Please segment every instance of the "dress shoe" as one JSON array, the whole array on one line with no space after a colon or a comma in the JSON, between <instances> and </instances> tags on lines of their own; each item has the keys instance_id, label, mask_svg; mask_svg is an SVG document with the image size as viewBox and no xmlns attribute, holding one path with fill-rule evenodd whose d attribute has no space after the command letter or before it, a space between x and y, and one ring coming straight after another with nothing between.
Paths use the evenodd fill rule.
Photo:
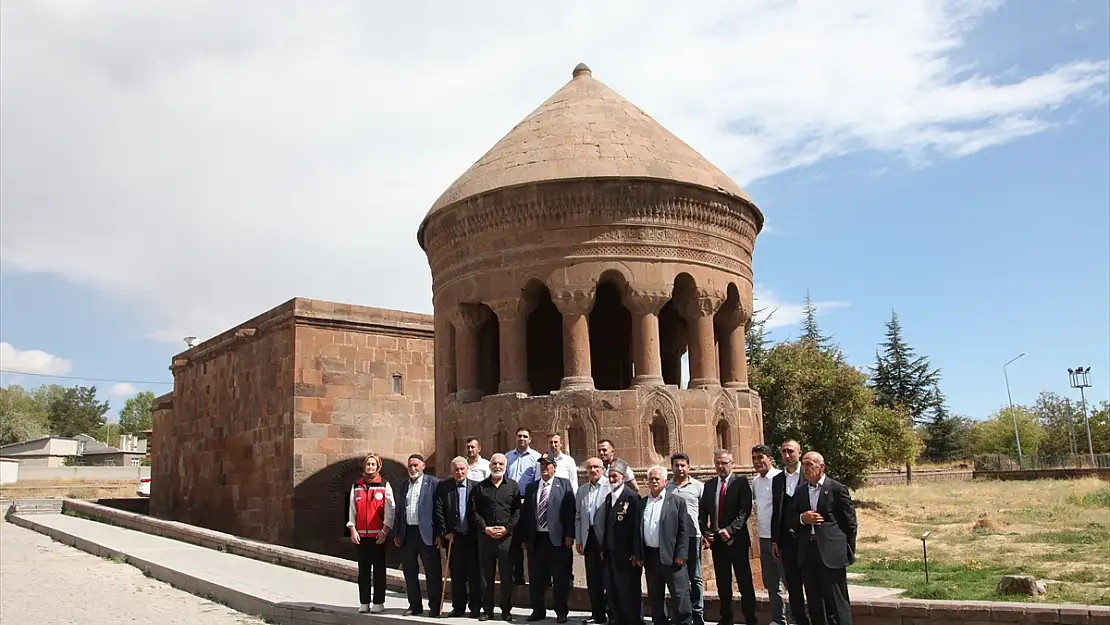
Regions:
<instances>
[{"instance_id":1,"label":"dress shoe","mask_svg":"<svg viewBox=\"0 0 1110 625\"><path fill-rule=\"evenodd\" d=\"M501 610L501 616L502 620L506 622L513 622L514 619L510 611L506 610Z\"/></svg>"},{"instance_id":2,"label":"dress shoe","mask_svg":"<svg viewBox=\"0 0 1110 625\"><path fill-rule=\"evenodd\" d=\"M473 619L480 619L481 615L480 611L472 611L469 616Z\"/></svg>"},{"instance_id":3,"label":"dress shoe","mask_svg":"<svg viewBox=\"0 0 1110 625\"><path fill-rule=\"evenodd\" d=\"M527 622L535 622L543 620L546 618L546 614L536 613L531 613L527 618Z\"/></svg>"},{"instance_id":4,"label":"dress shoe","mask_svg":"<svg viewBox=\"0 0 1110 625\"><path fill-rule=\"evenodd\" d=\"M477 617L480 622L489 620L490 616L486 614L482 614Z\"/></svg>"},{"instance_id":5,"label":"dress shoe","mask_svg":"<svg viewBox=\"0 0 1110 625\"><path fill-rule=\"evenodd\" d=\"M565 615L557 616L556 623L561 624L567 623L568 619L569 618Z\"/></svg>"}]
</instances>

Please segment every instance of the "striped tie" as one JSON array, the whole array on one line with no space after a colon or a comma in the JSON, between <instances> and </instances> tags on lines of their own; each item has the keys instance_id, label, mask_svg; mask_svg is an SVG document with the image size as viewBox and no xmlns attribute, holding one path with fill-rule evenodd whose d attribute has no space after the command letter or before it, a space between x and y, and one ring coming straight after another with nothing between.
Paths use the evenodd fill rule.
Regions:
<instances>
[{"instance_id":1,"label":"striped tie","mask_svg":"<svg viewBox=\"0 0 1110 625\"><path fill-rule=\"evenodd\" d=\"M548 486L546 482L541 482L541 489L537 511L537 516L538 526L540 531L547 531L548 490Z\"/></svg>"}]
</instances>

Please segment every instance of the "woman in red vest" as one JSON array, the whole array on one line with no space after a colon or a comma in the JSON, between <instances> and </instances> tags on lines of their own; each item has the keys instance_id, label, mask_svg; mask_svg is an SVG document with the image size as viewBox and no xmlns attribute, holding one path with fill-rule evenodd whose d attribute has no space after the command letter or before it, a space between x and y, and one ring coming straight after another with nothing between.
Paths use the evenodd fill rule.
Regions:
<instances>
[{"instance_id":1,"label":"woman in red vest","mask_svg":"<svg viewBox=\"0 0 1110 625\"><path fill-rule=\"evenodd\" d=\"M360 600L359 613L383 613L386 581L386 563L385 554L387 537L391 531L395 515L395 503L392 488L381 476L382 461L380 455L369 453L364 457L362 477L351 487L348 526L351 534L351 541L358 547L358 580ZM373 607L371 607L371 578L373 594Z\"/></svg>"}]
</instances>

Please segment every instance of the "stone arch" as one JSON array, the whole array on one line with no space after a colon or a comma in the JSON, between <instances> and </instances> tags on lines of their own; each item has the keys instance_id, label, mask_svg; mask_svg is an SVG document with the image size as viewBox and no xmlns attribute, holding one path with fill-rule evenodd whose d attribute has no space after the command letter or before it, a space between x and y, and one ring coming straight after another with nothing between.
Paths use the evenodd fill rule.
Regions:
<instances>
[{"instance_id":1,"label":"stone arch","mask_svg":"<svg viewBox=\"0 0 1110 625\"><path fill-rule=\"evenodd\" d=\"M671 393L664 389L656 388L643 396L640 413L641 447L644 451L642 461L667 463L669 455L683 449L682 422L679 404Z\"/></svg>"},{"instance_id":2,"label":"stone arch","mask_svg":"<svg viewBox=\"0 0 1110 625\"><path fill-rule=\"evenodd\" d=\"M552 421L550 431L560 434L563 438L568 453L580 464L587 458L594 455L600 436L600 428L593 410L588 401L577 395L572 395L569 402L558 404L555 409L555 415Z\"/></svg>"},{"instance_id":3,"label":"stone arch","mask_svg":"<svg viewBox=\"0 0 1110 625\"><path fill-rule=\"evenodd\" d=\"M715 444L715 448L720 448L720 439L722 432L722 426L728 435L727 445L723 448L731 452L735 461L742 464L743 452L741 448L741 426L738 408L731 392L721 392L715 402L713 412L713 429Z\"/></svg>"},{"instance_id":4,"label":"stone arch","mask_svg":"<svg viewBox=\"0 0 1110 625\"><path fill-rule=\"evenodd\" d=\"M626 304L629 289L626 277L614 268L603 272L598 278L594 304L588 318L591 368L595 388L599 390L624 390L631 387L634 374L632 352L632 315Z\"/></svg>"},{"instance_id":5,"label":"stone arch","mask_svg":"<svg viewBox=\"0 0 1110 625\"><path fill-rule=\"evenodd\" d=\"M563 375L563 351L562 316L552 300L551 292L546 283L536 277L528 281L522 289L522 296L525 301L525 310L529 310L525 320L526 362L526 375L532 395L546 395L559 388Z\"/></svg>"}]
</instances>

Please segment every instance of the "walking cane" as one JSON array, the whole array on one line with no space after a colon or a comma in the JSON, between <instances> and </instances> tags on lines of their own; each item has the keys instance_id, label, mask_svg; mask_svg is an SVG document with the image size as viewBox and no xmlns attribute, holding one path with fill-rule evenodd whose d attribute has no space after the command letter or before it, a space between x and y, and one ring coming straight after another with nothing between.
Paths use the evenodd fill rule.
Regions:
<instances>
[{"instance_id":1,"label":"walking cane","mask_svg":"<svg viewBox=\"0 0 1110 625\"><path fill-rule=\"evenodd\" d=\"M442 615L445 600L446 586L448 574L450 567L451 554L454 540L454 535L452 535L448 542L448 545L446 557L446 565L443 572L443 578L441 586L441 599L439 609L439 613Z\"/></svg>"}]
</instances>

